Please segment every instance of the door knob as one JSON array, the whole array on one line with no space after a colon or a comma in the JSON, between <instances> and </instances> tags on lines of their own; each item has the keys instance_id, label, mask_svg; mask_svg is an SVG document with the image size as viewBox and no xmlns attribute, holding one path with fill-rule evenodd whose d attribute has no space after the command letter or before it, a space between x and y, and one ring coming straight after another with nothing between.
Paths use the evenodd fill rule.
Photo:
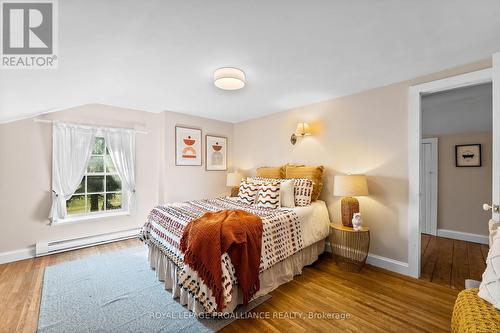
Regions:
<instances>
[{"instance_id":1,"label":"door knob","mask_svg":"<svg viewBox=\"0 0 500 333\"><path fill-rule=\"evenodd\" d=\"M487 211L491 209L494 211L492 212L498 213L500 210L500 206L498 205L494 205L496 204L490 205L485 203L484 205L483 203L483 210L486 211Z\"/></svg>"}]
</instances>

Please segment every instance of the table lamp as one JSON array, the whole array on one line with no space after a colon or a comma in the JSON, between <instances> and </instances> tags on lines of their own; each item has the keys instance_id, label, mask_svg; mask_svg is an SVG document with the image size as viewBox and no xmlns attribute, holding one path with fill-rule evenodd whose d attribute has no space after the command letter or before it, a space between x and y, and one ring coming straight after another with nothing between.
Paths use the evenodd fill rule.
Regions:
<instances>
[{"instance_id":1,"label":"table lamp","mask_svg":"<svg viewBox=\"0 0 500 333\"><path fill-rule=\"evenodd\" d=\"M347 227L352 227L352 219L354 214L359 212L359 201L353 196L364 196L369 195L366 176L362 175L340 175L334 177L334 195L343 197L341 201L341 208L342 224Z\"/></svg>"},{"instance_id":2,"label":"table lamp","mask_svg":"<svg viewBox=\"0 0 500 333\"><path fill-rule=\"evenodd\" d=\"M231 197L236 197L238 194L240 183L243 177L242 174L241 174L236 171L235 172L231 172L227 173L227 177L226 186L231 187Z\"/></svg>"}]
</instances>

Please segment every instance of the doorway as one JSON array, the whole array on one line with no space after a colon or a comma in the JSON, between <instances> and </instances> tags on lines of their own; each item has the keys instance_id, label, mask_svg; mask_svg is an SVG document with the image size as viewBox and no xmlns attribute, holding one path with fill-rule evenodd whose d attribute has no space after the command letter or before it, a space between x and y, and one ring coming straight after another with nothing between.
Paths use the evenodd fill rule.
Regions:
<instances>
[{"instance_id":1,"label":"doorway","mask_svg":"<svg viewBox=\"0 0 500 333\"><path fill-rule=\"evenodd\" d=\"M494 64L493 69L487 69L422 84L411 87L410 92L409 135L409 182L410 192L408 218L409 258L408 263L409 275L417 278L420 277L421 271L422 242L421 235L422 207L421 202L422 198L421 191L422 189L421 178L422 167L420 163L422 155L422 100L423 96L436 93L448 91L459 88L470 87L484 84L488 84L493 81L500 80L500 54L494 55ZM496 203L500 201L500 189L499 182L495 181L500 178L500 161L494 159L492 163L492 171L493 175L492 184L492 202ZM500 91L493 91L493 142L495 142L495 134L500 133ZM493 156L496 151L500 152L500 147L497 145L493 145ZM497 213L493 211L493 217L499 218ZM486 220L483 225L487 225L488 221Z\"/></svg>"}]
</instances>

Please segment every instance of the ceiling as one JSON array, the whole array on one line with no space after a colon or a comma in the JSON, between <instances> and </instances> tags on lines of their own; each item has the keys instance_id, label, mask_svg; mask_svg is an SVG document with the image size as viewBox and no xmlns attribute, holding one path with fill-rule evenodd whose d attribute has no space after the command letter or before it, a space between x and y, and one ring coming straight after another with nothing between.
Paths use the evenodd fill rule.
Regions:
<instances>
[{"instance_id":1,"label":"ceiling","mask_svg":"<svg viewBox=\"0 0 500 333\"><path fill-rule=\"evenodd\" d=\"M492 131L492 83L478 85L465 87L426 95L422 97L422 132L424 137L463 133L481 132Z\"/></svg>"},{"instance_id":2,"label":"ceiling","mask_svg":"<svg viewBox=\"0 0 500 333\"><path fill-rule=\"evenodd\" d=\"M237 122L407 79L487 58L500 49L500 2L496 0L431 0L285 1L253 1L227 0L211 1L59 0L59 68L55 70L0 70L0 122L89 103L100 103L154 112L168 110L233 122ZM248 86L238 91L223 91L213 87L212 76L214 69L223 66L236 66L247 73Z\"/></svg>"}]
</instances>

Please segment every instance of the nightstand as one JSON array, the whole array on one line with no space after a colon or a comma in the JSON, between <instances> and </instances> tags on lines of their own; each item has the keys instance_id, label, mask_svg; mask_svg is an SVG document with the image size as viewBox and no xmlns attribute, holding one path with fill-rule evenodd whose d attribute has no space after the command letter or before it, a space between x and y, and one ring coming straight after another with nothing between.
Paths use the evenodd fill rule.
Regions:
<instances>
[{"instance_id":1,"label":"nightstand","mask_svg":"<svg viewBox=\"0 0 500 333\"><path fill-rule=\"evenodd\" d=\"M370 236L369 227L363 227L360 231L356 231L352 228L343 226L342 224L332 224L330 226L330 241L332 252L339 267L345 271L358 272L361 270L365 263L369 252Z\"/></svg>"}]
</instances>

